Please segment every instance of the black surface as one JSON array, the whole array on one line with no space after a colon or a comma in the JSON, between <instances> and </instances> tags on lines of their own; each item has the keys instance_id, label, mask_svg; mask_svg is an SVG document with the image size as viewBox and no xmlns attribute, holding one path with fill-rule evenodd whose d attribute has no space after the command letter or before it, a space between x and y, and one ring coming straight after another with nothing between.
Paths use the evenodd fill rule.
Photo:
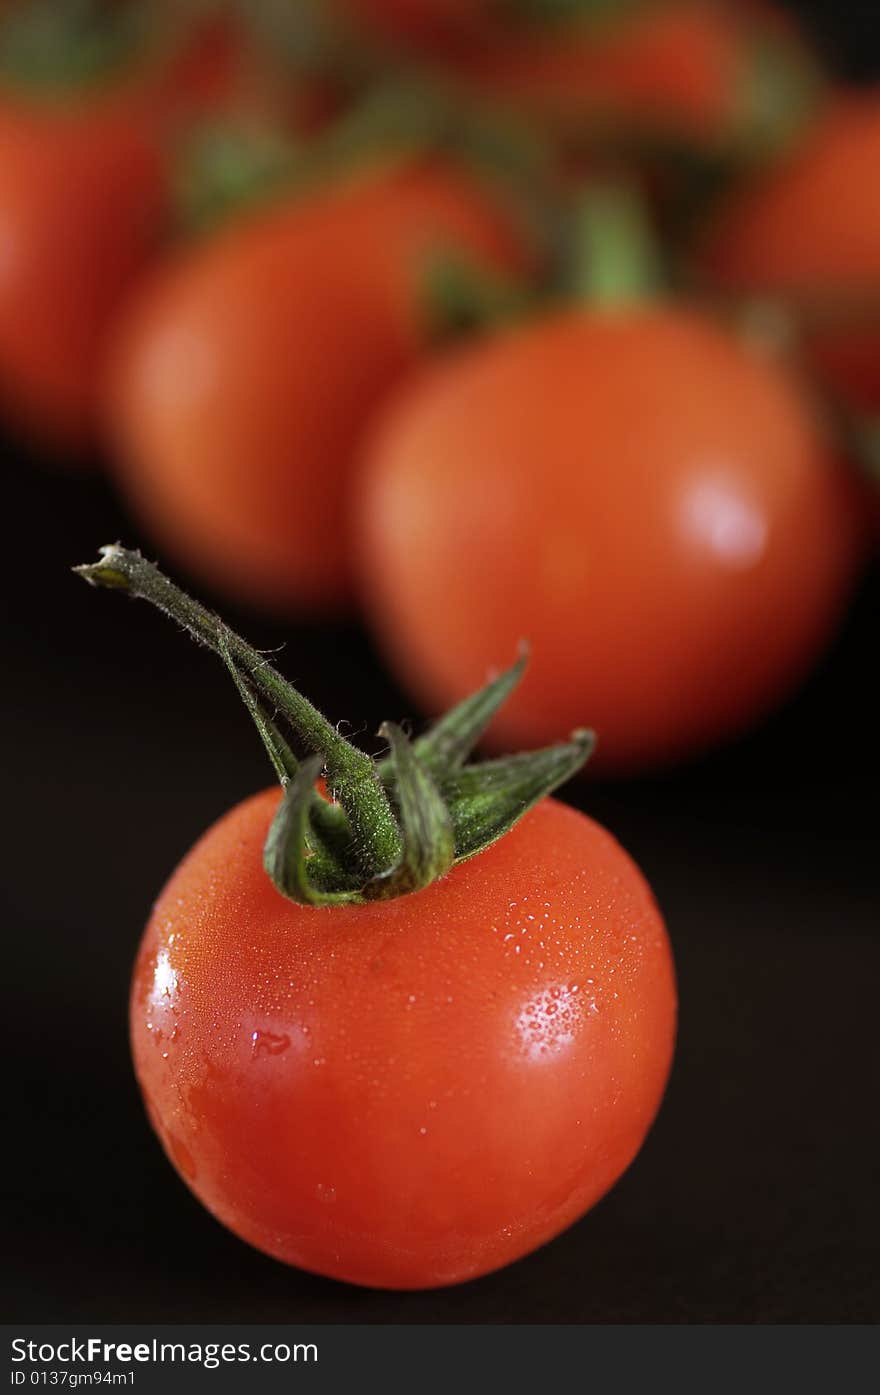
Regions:
<instances>
[{"instance_id":1,"label":"black surface","mask_svg":"<svg viewBox=\"0 0 880 1395\"><path fill-rule=\"evenodd\" d=\"M676 951L682 1006L679 1051L667 1099L651 1138L628 1175L587 1218L547 1248L501 1273L460 1288L419 1295L373 1294L293 1271L247 1248L212 1220L173 1174L143 1117L129 1065L125 1024L128 980L137 939L154 894L187 846L224 809L271 775L230 684L214 661L145 609L88 590L65 570L117 536L142 542L99 477L51 474L10 447L5 453L6 504L0 592L7 612L3 632L3 960L9 1210L7 1320L468 1322L863 1321L880 1317L877 1098L880 931L876 847L876 687L872 673L880 597L876 574L867 581L834 651L797 700L749 739L687 770L654 781L574 788L569 796L614 830L643 867L666 913ZM414 715L357 628L289 631L280 664L331 717L357 719L374 731L381 717ZM251 618L233 616L259 644L274 645L285 635Z\"/></svg>"}]
</instances>

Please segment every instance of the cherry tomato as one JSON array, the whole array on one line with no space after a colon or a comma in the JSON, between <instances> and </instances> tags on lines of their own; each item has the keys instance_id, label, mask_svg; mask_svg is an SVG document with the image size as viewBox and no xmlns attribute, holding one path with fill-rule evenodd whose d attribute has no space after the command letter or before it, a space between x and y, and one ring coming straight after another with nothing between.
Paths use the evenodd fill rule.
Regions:
<instances>
[{"instance_id":1,"label":"cherry tomato","mask_svg":"<svg viewBox=\"0 0 880 1395\"><path fill-rule=\"evenodd\" d=\"M704 264L716 282L733 290L777 296L826 308L830 324L837 300L840 315L852 323L812 336L811 351L817 366L833 386L858 406L880 408L880 187L876 178L880 163L880 96L873 93L841 98L829 108L797 151L786 162L740 193L723 211L705 249ZM874 323L857 320L872 297Z\"/></svg>"},{"instance_id":2,"label":"cherry tomato","mask_svg":"<svg viewBox=\"0 0 880 1395\"><path fill-rule=\"evenodd\" d=\"M40 442L62 452L77 453L95 443L104 357L110 328L131 287L158 258L172 219L171 198L175 145L187 126L228 108L260 111L257 74L241 33L228 22L216 20L166 37L161 33L111 73L81 86L34 90L9 85L0 90L0 404L5 415Z\"/></svg>"},{"instance_id":3,"label":"cherry tomato","mask_svg":"<svg viewBox=\"0 0 880 1395\"><path fill-rule=\"evenodd\" d=\"M91 443L95 422L98 383L109 324L127 290L154 255L166 211L166 188L161 154L139 112L125 99L106 98L80 107L28 105L0 96L0 396L3 412L51 446L77 450Z\"/></svg>"},{"instance_id":4,"label":"cherry tomato","mask_svg":"<svg viewBox=\"0 0 880 1395\"><path fill-rule=\"evenodd\" d=\"M373 439L360 502L364 592L379 637L405 680L431 710L461 696L524 637L535 647L531 673L492 727L506 745L535 744L586 721L598 731L598 767L622 771L671 761L742 729L791 690L818 654L841 611L859 554L856 505L846 473L831 466L803 399L782 372L705 319L683 309L643 308L606 312L567 312L482 345L432 369L396 401Z\"/></svg>"},{"instance_id":5,"label":"cherry tomato","mask_svg":"<svg viewBox=\"0 0 880 1395\"><path fill-rule=\"evenodd\" d=\"M192 252L150 288L120 340L109 411L124 486L137 510L164 546L215 585L272 608L334 607L349 601L351 590L348 502L351 472L362 432L379 400L416 362L426 346L423 306L424 279L431 257L443 248L464 251L485 266L514 266L520 247L512 228L473 181L450 165L424 163L386 168L234 225L218 238Z\"/></svg>"},{"instance_id":6,"label":"cherry tomato","mask_svg":"<svg viewBox=\"0 0 880 1395\"><path fill-rule=\"evenodd\" d=\"M212 1213L243 1239L289 1264L361 1284L404 1289L452 1284L491 1271L533 1250L572 1223L604 1194L634 1158L657 1111L670 1067L675 1031L675 989L670 949L660 914L642 875L613 838L590 819L548 798L500 841L425 890L390 902L318 910L296 906L276 893L262 869L262 846L280 794L274 789L241 803L210 829L177 869L157 903L138 955L131 998L131 1032L136 1070L152 1121L175 1168Z\"/></svg>"},{"instance_id":7,"label":"cherry tomato","mask_svg":"<svg viewBox=\"0 0 880 1395\"><path fill-rule=\"evenodd\" d=\"M813 70L798 37L770 9L701 0L668 0L664 3L634 4L584 22L510 28L494 43L475 48L463 67L486 91L569 128L597 127L614 135L625 132L710 147L777 137L801 104Z\"/></svg>"}]
</instances>

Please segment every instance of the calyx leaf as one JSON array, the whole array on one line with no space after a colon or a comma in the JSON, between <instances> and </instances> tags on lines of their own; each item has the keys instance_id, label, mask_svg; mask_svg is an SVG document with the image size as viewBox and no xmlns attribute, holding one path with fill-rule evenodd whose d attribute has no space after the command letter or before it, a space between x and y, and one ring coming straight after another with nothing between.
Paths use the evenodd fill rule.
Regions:
<instances>
[{"instance_id":1,"label":"calyx leaf","mask_svg":"<svg viewBox=\"0 0 880 1395\"><path fill-rule=\"evenodd\" d=\"M403 835L403 846L400 861L387 875L376 879L365 888L366 899L385 899L421 889L445 874L451 866L455 855L453 831L450 813L427 766L420 761L406 734L394 723L385 723L379 732L390 742L394 799Z\"/></svg>"},{"instance_id":2,"label":"calyx leaf","mask_svg":"<svg viewBox=\"0 0 880 1395\"><path fill-rule=\"evenodd\" d=\"M47 97L65 97L110 77L136 58L150 38L150 16L132 0L120 0L112 5L106 0L68 0L64 5L55 0L34 0L3 15L0 27L0 80L12 87Z\"/></svg>"},{"instance_id":3,"label":"calyx leaf","mask_svg":"<svg viewBox=\"0 0 880 1395\"><path fill-rule=\"evenodd\" d=\"M528 656L525 646L514 665L451 709L434 723L414 744L415 753L420 763L435 777L443 777L462 766L476 745L496 713L515 689L524 674Z\"/></svg>"},{"instance_id":4,"label":"calyx leaf","mask_svg":"<svg viewBox=\"0 0 880 1395\"><path fill-rule=\"evenodd\" d=\"M574 733L569 743L476 764L449 773L439 788L450 812L455 842L455 862L459 863L481 852L508 832L530 808L577 772L589 757L595 745L593 732L585 730Z\"/></svg>"},{"instance_id":5,"label":"calyx leaf","mask_svg":"<svg viewBox=\"0 0 880 1395\"><path fill-rule=\"evenodd\" d=\"M264 868L278 891L289 899L302 904L321 906L344 903L350 900L357 887L345 887L345 871L321 845L310 815L321 801L314 787L323 763L320 756L312 756L303 762L287 786L268 833L263 854Z\"/></svg>"},{"instance_id":6,"label":"calyx leaf","mask_svg":"<svg viewBox=\"0 0 880 1395\"><path fill-rule=\"evenodd\" d=\"M417 892L501 838L533 806L570 777L587 761L594 744L592 732L576 731L568 742L532 752L467 765L467 759L494 714L520 681L527 661L524 651L515 664L451 710L413 743L395 723L380 729L391 750L378 762L353 746L254 649L217 617L177 588L140 554L115 545L103 549L98 563L74 569L91 584L143 598L179 622L198 641L216 652L228 669L266 749L284 793L264 844L264 868L278 891L292 901L314 907L363 903ZM315 787L322 773L328 781L329 800Z\"/></svg>"}]
</instances>

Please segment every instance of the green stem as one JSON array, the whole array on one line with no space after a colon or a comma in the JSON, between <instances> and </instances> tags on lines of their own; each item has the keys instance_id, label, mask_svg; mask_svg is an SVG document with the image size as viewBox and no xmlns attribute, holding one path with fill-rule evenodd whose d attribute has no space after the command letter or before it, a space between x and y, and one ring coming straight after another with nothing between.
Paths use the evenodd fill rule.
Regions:
<instances>
[{"instance_id":1,"label":"green stem","mask_svg":"<svg viewBox=\"0 0 880 1395\"><path fill-rule=\"evenodd\" d=\"M735 113L735 143L747 157L765 165L791 147L812 116L824 95L826 84L818 65L806 48L786 35L755 25L744 73L740 80Z\"/></svg>"},{"instance_id":2,"label":"green stem","mask_svg":"<svg viewBox=\"0 0 880 1395\"><path fill-rule=\"evenodd\" d=\"M526 656L460 703L414 744L392 723L381 728L391 748L383 761L375 761L349 744L330 723L223 620L186 595L138 553L115 545L103 548L99 562L73 569L89 583L145 599L182 625L192 637L218 654L231 674L272 761L284 792L264 844L264 868L280 894L299 904L315 907L363 903L418 892L504 835L532 807L582 767L592 748L592 733L576 731L568 743L498 760L466 765L467 758L491 718L522 676ZM336 803L329 803L314 787L323 768ZM290 728L300 752L290 746L281 727Z\"/></svg>"},{"instance_id":3,"label":"green stem","mask_svg":"<svg viewBox=\"0 0 880 1395\"><path fill-rule=\"evenodd\" d=\"M575 298L592 306L620 307L652 298L662 287L663 279L654 238L641 200L636 191L626 185L607 184L591 187L577 200L572 213L571 225L573 231L568 288Z\"/></svg>"},{"instance_id":4,"label":"green stem","mask_svg":"<svg viewBox=\"0 0 880 1395\"><path fill-rule=\"evenodd\" d=\"M643 6L647 0L496 0L496 9L500 18L525 28L540 29L592 23L599 24L607 20L618 21L630 12Z\"/></svg>"},{"instance_id":5,"label":"green stem","mask_svg":"<svg viewBox=\"0 0 880 1395\"><path fill-rule=\"evenodd\" d=\"M76 572L93 585L123 590L135 598L144 599L178 622L191 636L240 670L248 684L285 718L306 753L322 756L331 795L338 800L348 817L362 874L367 878L383 875L400 859L402 845L400 832L374 762L351 744L254 649L209 610L186 595L139 553L114 545L102 548L99 562L75 568Z\"/></svg>"},{"instance_id":6,"label":"green stem","mask_svg":"<svg viewBox=\"0 0 880 1395\"><path fill-rule=\"evenodd\" d=\"M247 124L240 121L218 121L197 128L187 143L183 157L178 163L176 204L179 219L185 231L195 234L212 230L238 211L248 211L273 198L281 191L293 187L304 166L303 149L289 134L266 124Z\"/></svg>"},{"instance_id":7,"label":"green stem","mask_svg":"<svg viewBox=\"0 0 880 1395\"><path fill-rule=\"evenodd\" d=\"M0 78L11 85L52 95L66 95L75 90L102 81L131 61L152 37L144 15L134 3L111 3L107 0L69 0L63 5L47 0L21 6L4 18L0 32Z\"/></svg>"},{"instance_id":8,"label":"green stem","mask_svg":"<svg viewBox=\"0 0 880 1395\"><path fill-rule=\"evenodd\" d=\"M293 73L317 74L348 96L344 113L313 143L303 169L302 183L325 180L376 154L383 158L443 152L464 163L494 185L496 192L539 255L555 249L561 202L567 184L555 144L536 125L514 109L467 91L460 83L407 48L376 35L368 24L318 0L237 0L251 28L270 50L275 61L286 59ZM605 4L619 4L621 0L599 0Z\"/></svg>"}]
</instances>

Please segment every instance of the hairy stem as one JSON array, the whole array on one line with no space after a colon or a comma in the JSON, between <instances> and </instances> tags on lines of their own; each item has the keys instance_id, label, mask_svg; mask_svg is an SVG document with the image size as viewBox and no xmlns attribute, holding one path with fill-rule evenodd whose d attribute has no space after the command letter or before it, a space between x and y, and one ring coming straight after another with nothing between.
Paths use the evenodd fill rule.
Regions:
<instances>
[{"instance_id":1,"label":"hairy stem","mask_svg":"<svg viewBox=\"0 0 880 1395\"><path fill-rule=\"evenodd\" d=\"M136 598L145 599L180 624L191 636L237 668L249 685L286 721L305 753L323 758L329 790L348 815L358 860L365 878L385 874L399 861L402 846L400 831L373 761L343 738L332 724L266 661L265 657L239 637L217 616L185 594L139 553L113 545L103 548L98 563L77 567L75 571L92 585L124 591Z\"/></svg>"}]
</instances>

